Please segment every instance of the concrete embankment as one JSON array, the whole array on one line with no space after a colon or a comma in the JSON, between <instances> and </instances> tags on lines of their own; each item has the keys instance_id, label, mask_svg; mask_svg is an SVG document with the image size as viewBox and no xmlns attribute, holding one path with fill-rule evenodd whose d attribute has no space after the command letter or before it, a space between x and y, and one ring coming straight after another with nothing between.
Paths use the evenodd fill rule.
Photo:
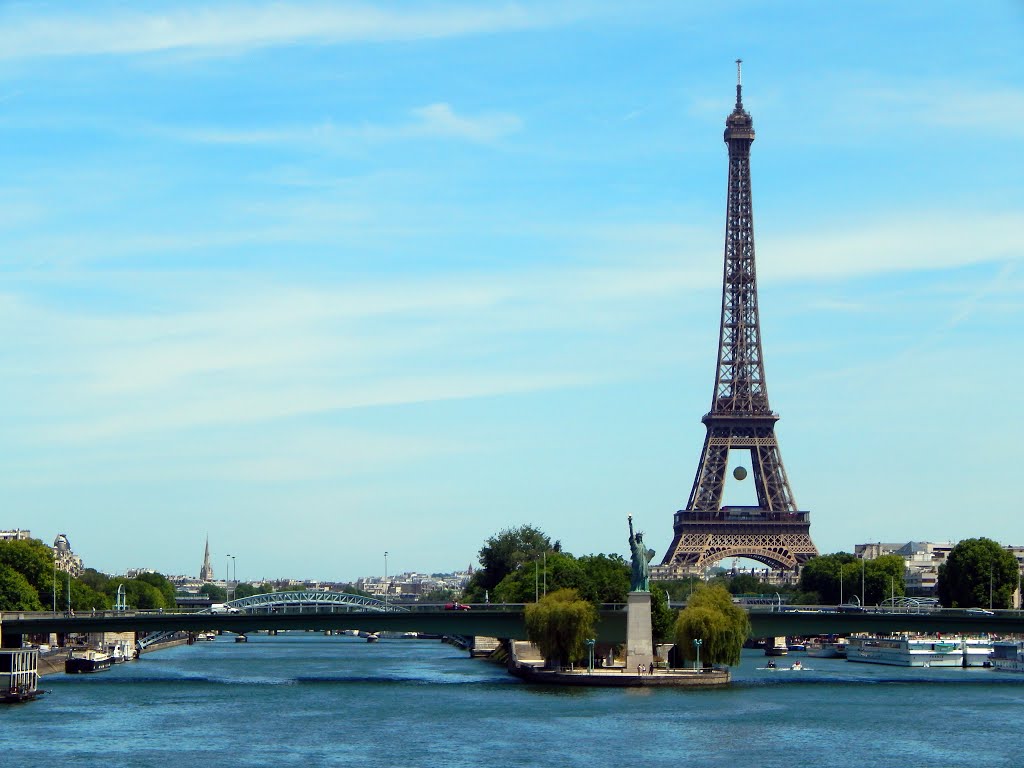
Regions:
<instances>
[{"instance_id":1,"label":"concrete embankment","mask_svg":"<svg viewBox=\"0 0 1024 768\"><path fill-rule=\"evenodd\" d=\"M40 677L51 674L64 673L66 660L70 651L68 647L55 652L40 656L38 662L38 673ZM141 653L146 654L181 645L188 644L188 635L165 642L159 643L144 649Z\"/></svg>"},{"instance_id":2,"label":"concrete embankment","mask_svg":"<svg viewBox=\"0 0 1024 768\"><path fill-rule=\"evenodd\" d=\"M683 687L706 688L728 685L732 674L726 666L699 670L681 669L655 669L653 673L639 674L624 667L600 667L592 669L568 670L551 670L544 668L544 662L535 646L528 643L513 642L508 644L508 670L510 674L528 682L549 685L601 687Z\"/></svg>"}]
</instances>

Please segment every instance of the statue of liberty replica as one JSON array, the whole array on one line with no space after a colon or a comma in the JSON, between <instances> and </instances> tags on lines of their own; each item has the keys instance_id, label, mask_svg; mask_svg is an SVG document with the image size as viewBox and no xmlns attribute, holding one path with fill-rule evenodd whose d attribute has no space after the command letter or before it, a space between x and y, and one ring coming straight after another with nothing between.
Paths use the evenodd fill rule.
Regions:
<instances>
[{"instance_id":1,"label":"statue of liberty replica","mask_svg":"<svg viewBox=\"0 0 1024 768\"><path fill-rule=\"evenodd\" d=\"M630 535L629 540L631 552L631 592L649 592L650 568L650 563L656 552L652 549L647 549L642 539L642 532L634 532L632 522L632 515L628 515L628 519Z\"/></svg>"},{"instance_id":2,"label":"statue of liberty replica","mask_svg":"<svg viewBox=\"0 0 1024 768\"><path fill-rule=\"evenodd\" d=\"M650 562L655 554L654 550L646 548L641 532L633 532L632 515L628 515L630 549L631 553L631 585L627 600L627 618L626 669L627 673L634 673L642 664L645 669L650 669L654 659L651 618L651 597L649 589L650 575Z\"/></svg>"}]
</instances>

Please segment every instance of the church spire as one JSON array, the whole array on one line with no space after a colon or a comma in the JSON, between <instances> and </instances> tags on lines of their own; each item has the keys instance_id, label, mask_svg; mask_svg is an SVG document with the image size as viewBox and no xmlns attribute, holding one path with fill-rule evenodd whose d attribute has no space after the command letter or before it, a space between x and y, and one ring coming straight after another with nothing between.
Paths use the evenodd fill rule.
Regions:
<instances>
[{"instance_id":1,"label":"church spire","mask_svg":"<svg viewBox=\"0 0 1024 768\"><path fill-rule=\"evenodd\" d=\"M213 570L210 558L208 535L206 541L203 565L202 566L199 577L202 582L209 582L213 580Z\"/></svg>"}]
</instances>

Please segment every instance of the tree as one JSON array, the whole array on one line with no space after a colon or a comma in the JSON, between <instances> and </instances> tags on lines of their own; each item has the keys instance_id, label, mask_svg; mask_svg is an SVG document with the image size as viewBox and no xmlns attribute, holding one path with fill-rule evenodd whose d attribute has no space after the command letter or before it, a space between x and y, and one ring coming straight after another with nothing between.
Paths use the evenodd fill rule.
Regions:
<instances>
[{"instance_id":1,"label":"tree","mask_svg":"<svg viewBox=\"0 0 1024 768\"><path fill-rule=\"evenodd\" d=\"M856 564L859 572L860 563L852 554L841 552L812 558L806 562L801 571L800 586L802 592L817 592L821 604L839 604L845 597L845 592L841 596L840 582L841 574L848 565Z\"/></svg>"},{"instance_id":2,"label":"tree","mask_svg":"<svg viewBox=\"0 0 1024 768\"><path fill-rule=\"evenodd\" d=\"M154 586L161 594L163 601L163 605L158 607L169 609L176 607L176 589L166 577L161 574L155 573L143 573L136 576L137 580Z\"/></svg>"},{"instance_id":3,"label":"tree","mask_svg":"<svg viewBox=\"0 0 1024 768\"><path fill-rule=\"evenodd\" d=\"M233 589L233 599L238 599L264 593L263 587L259 587L243 582L238 582Z\"/></svg>"},{"instance_id":4,"label":"tree","mask_svg":"<svg viewBox=\"0 0 1024 768\"><path fill-rule=\"evenodd\" d=\"M940 601L945 607L974 607L991 606L995 608L1010 608L1013 592L1016 588L1018 576L1018 564L1013 554L993 540L982 537L963 540L953 547L943 564L939 565L937 589Z\"/></svg>"},{"instance_id":5,"label":"tree","mask_svg":"<svg viewBox=\"0 0 1024 768\"><path fill-rule=\"evenodd\" d=\"M598 616L597 611L591 603L581 599L576 591L571 589L560 589L545 596L538 602L527 605L525 609L525 621L528 638L538 647L547 664L562 667L574 661L582 661L586 656L587 640L594 637L594 630Z\"/></svg>"},{"instance_id":6,"label":"tree","mask_svg":"<svg viewBox=\"0 0 1024 768\"><path fill-rule=\"evenodd\" d=\"M509 603L522 603L533 602L538 596L538 590L546 589L549 593L561 589L574 589L580 594L592 592L587 581L587 576L583 567L571 554L562 552L552 552L538 560L523 563L504 578L491 593L494 600Z\"/></svg>"},{"instance_id":7,"label":"tree","mask_svg":"<svg viewBox=\"0 0 1024 768\"><path fill-rule=\"evenodd\" d=\"M585 584L580 595L594 604L613 603L625 603L630 586L630 564L621 556L617 554L608 555L599 554L581 556L577 560L583 572Z\"/></svg>"},{"instance_id":8,"label":"tree","mask_svg":"<svg viewBox=\"0 0 1024 768\"><path fill-rule=\"evenodd\" d=\"M732 596L723 586L703 586L694 592L685 609L680 613L676 623L676 651L687 660L695 660L697 651L693 641L698 638L701 642L700 653L703 665L720 664L735 665L739 663L742 646L750 632L750 623L746 611L732 603Z\"/></svg>"},{"instance_id":9,"label":"tree","mask_svg":"<svg viewBox=\"0 0 1024 768\"><path fill-rule=\"evenodd\" d=\"M217 586L212 583L204 583L199 590L200 594L204 594L214 603L222 603L226 601L227 595L226 591L224 588Z\"/></svg>"},{"instance_id":10,"label":"tree","mask_svg":"<svg viewBox=\"0 0 1024 768\"><path fill-rule=\"evenodd\" d=\"M0 610L9 611L38 611L43 609L37 590L31 585L24 575L5 563L0 563Z\"/></svg>"},{"instance_id":11,"label":"tree","mask_svg":"<svg viewBox=\"0 0 1024 768\"><path fill-rule=\"evenodd\" d=\"M39 603L51 605L55 588L54 569L54 556L52 548L37 539L0 541L0 564L5 564L21 575L36 592Z\"/></svg>"},{"instance_id":12,"label":"tree","mask_svg":"<svg viewBox=\"0 0 1024 768\"><path fill-rule=\"evenodd\" d=\"M467 599L482 602L486 593L492 593L501 582L520 565L540 559L546 553L560 550L559 544L552 545L549 537L537 528L529 525L524 525L514 529L505 529L488 539L479 552L479 561L482 568L475 572L466 590Z\"/></svg>"},{"instance_id":13,"label":"tree","mask_svg":"<svg viewBox=\"0 0 1024 768\"><path fill-rule=\"evenodd\" d=\"M669 607L668 592L652 584L650 591L651 597L651 606L652 638L654 643L662 643L667 641L673 634L677 616L677 612Z\"/></svg>"}]
</instances>

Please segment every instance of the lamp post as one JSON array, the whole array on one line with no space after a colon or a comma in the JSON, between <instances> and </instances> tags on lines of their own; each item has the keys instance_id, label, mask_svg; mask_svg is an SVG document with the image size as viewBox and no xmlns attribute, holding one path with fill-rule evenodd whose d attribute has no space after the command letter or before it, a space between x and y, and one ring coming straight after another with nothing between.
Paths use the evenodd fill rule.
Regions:
<instances>
[{"instance_id":1,"label":"lamp post","mask_svg":"<svg viewBox=\"0 0 1024 768\"><path fill-rule=\"evenodd\" d=\"M839 595L840 597L839 604L843 604L843 564L841 561L838 563L839 567Z\"/></svg>"},{"instance_id":2,"label":"lamp post","mask_svg":"<svg viewBox=\"0 0 1024 768\"><path fill-rule=\"evenodd\" d=\"M866 605L865 582L865 560L864 553L863 550L861 554L862 570L862 580L861 605Z\"/></svg>"},{"instance_id":3,"label":"lamp post","mask_svg":"<svg viewBox=\"0 0 1024 768\"><path fill-rule=\"evenodd\" d=\"M53 613L55 617L56 615L56 557L55 555L53 563L53 582L52 586L53 608Z\"/></svg>"},{"instance_id":4,"label":"lamp post","mask_svg":"<svg viewBox=\"0 0 1024 768\"><path fill-rule=\"evenodd\" d=\"M993 574L994 564L990 562L990 580L989 609L991 610L993 606Z\"/></svg>"},{"instance_id":5,"label":"lamp post","mask_svg":"<svg viewBox=\"0 0 1024 768\"><path fill-rule=\"evenodd\" d=\"M388 572L387 563L388 551L384 551L384 600L385 612L388 612L388 597L389 593Z\"/></svg>"},{"instance_id":6,"label":"lamp post","mask_svg":"<svg viewBox=\"0 0 1024 768\"><path fill-rule=\"evenodd\" d=\"M226 602L230 602L231 598L231 586L230 579L231 567L230 569L232 554L226 554L225 579L225 584Z\"/></svg>"},{"instance_id":7,"label":"lamp post","mask_svg":"<svg viewBox=\"0 0 1024 768\"><path fill-rule=\"evenodd\" d=\"M699 674L701 670L700 661L700 650L702 643L702 639L696 637L693 641L696 651L696 656L695 669Z\"/></svg>"}]
</instances>

